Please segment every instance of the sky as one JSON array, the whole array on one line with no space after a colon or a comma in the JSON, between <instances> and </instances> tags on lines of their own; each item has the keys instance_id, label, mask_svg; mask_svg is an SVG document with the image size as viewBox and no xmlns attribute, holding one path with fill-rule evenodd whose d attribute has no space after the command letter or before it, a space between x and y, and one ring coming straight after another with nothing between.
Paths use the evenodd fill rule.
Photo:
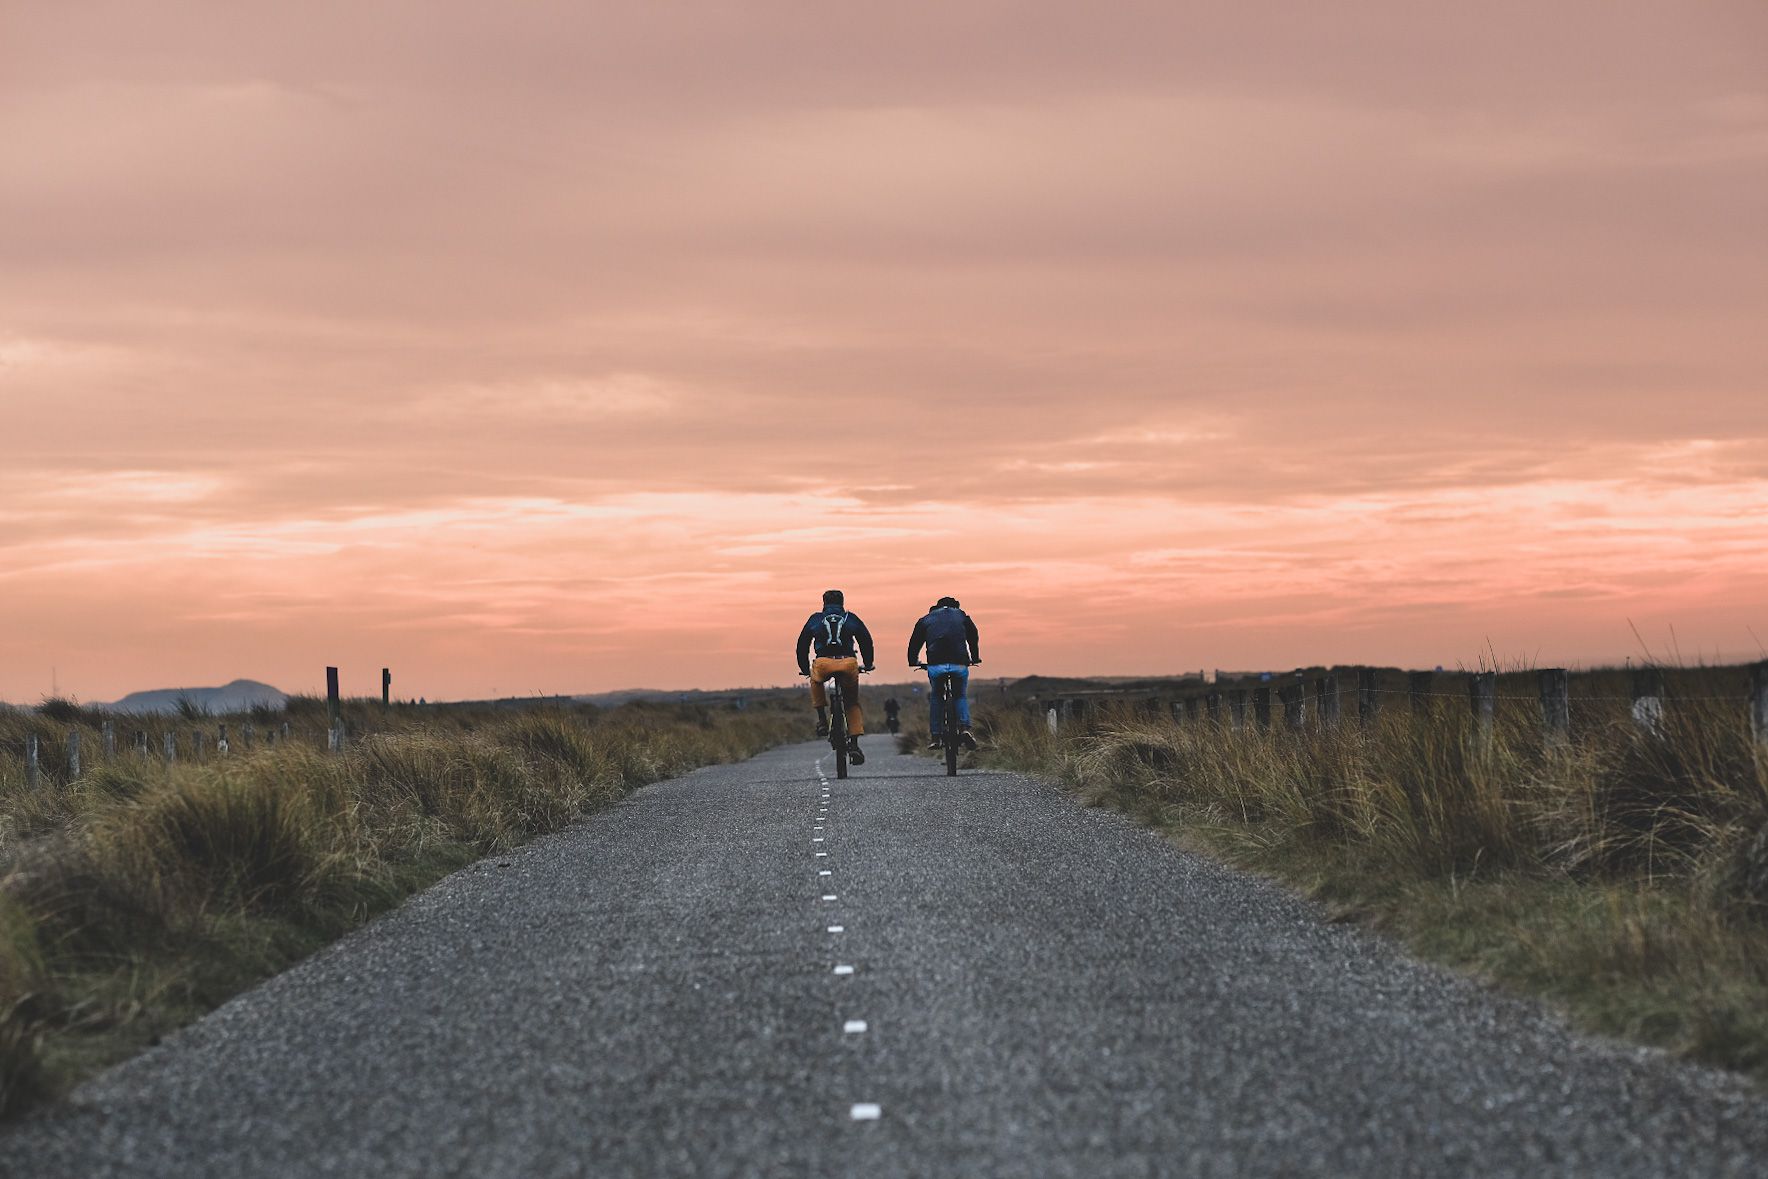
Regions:
<instances>
[{"instance_id":1,"label":"sky","mask_svg":"<svg viewBox=\"0 0 1768 1179\"><path fill-rule=\"evenodd\" d=\"M959 596L978 622L990 674L1131 674L1335 664L1578 666L1633 657L1762 658L1768 623L1768 7L1757 0L1363 0L1353 3L583 3L0 2L0 700L113 699L134 689L256 679L310 691L338 664L348 693L372 694L390 665L399 695L440 697L793 683L792 638L827 586L841 586L896 670L913 620L940 594Z\"/></svg>"}]
</instances>

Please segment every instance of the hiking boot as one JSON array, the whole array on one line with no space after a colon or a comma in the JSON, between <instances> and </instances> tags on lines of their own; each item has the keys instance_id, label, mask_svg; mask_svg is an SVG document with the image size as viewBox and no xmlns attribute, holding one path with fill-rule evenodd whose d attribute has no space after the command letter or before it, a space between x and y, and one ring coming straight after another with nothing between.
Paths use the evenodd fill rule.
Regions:
<instances>
[{"instance_id":1,"label":"hiking boot","mask_svg":"<svg viewBox=\"0 0 1768 1179\"><path fill-rule=\"evenodd\" d=\"M819 738L825 738L829 736L830 729L828 722L820 721L816 724L815 731L815 736Z\"/></svg>"},{"instance_id":2,"label":"hiking boot","mask_svg":"<svg viewBox=\"0 0 1768 1179\"><path fill-rule=\"evenodd\" d=\"M849 763L856 766L865 764L865 756L859 745L858 738L851 738L849 744Z\"/></svg>"},{"instance_id":3,"label":"hiking boot","mask_svg":"<svg viewBox=\"0 0 1768 1179\"><path fill-rule=\"evenodd\" d=\"M960 744L966 749L970 751L976 751L978 747L976 740L968 728L961 730L959 737Z\"/></svg>"},{"instance_id":4,"label":"hiking boot","mask_svg":"<svg viewBox=\"0 0 1768 1179\"><path fill-rule=\"evenodd\" d=\"M932 738L926 749L932 751L937 751L943 749L943 740L941 736L936 734Z\"/></svg>"}]
</instances>

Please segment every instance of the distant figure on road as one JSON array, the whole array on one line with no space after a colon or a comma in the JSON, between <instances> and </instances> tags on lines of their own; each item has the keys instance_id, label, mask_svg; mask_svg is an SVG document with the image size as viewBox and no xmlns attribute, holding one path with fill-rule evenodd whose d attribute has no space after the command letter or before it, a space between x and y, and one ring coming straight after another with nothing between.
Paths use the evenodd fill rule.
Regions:
<instances>
[{"instance_id":1,"label":"distant figure on road","mask_svg":"<svg viewBox=\"0 0 1768 1179\"><path fill-rule=\"evenodd\" d=\"M846 703L849 761L856 766L865 763L858 739L864 733L863 716L859 700L859 672L873 670L874 650L872 636L858 616L845 610L843 591L829 590L824 592L822 609L810 615L797 640L795 652L800 674L811 678L811 698L817 714L816 735L824 738L829 732L827 692L823 684L832 676L839 676ZM813 650L816 657L813 664L809 657Z\"/></svg>"},{"instance_id":2,"label":"distant figure on road","mask_svg":"<svg viewBox=\"0 0 1768 1179\"><path fill-rule=\"evenodd\" d=\"M883 706L886 717L887 729L892 735L899 731L899 716L900 706L895 697L888 697Z\"/></svg>"},{"instance_id":3,"label":"distant figure on road","mask_svg":"<svg viewBox=\"0 0 1768 1179\"><path fill-rule=\"evenodd\" d=\"M911 667L921 666L920 655L923 645L927 655L925 667L931 685L942 675L952 675L956 685L956 702L960 730L959 739L965 748L973 750L978 746L972 734L967 688L969 668L980 663L978 630L974 622L961 608L958 599L949 596L940 598L916 624L909 639L908 660ZM929 749L943 747L938 692L929 691L931 741Z\"/></svg>"}]
</instances>

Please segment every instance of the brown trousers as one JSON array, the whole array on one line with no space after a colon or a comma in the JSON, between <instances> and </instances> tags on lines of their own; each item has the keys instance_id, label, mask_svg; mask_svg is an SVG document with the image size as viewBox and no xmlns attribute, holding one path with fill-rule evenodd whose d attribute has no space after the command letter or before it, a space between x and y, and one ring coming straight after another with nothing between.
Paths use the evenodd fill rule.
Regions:
<instances>
[{"instance_id":1,"label":"brown trousers","mask_svg":"<svg viewBox=\"0 0 1768 1179\"><path fill-rule=\"evenodd\" d=\"M818 657L811 664L811 697L814 708L826 708L828 703L824 682L831 677L839 677L846 703L847 731L852 737L864 734L863 715L859 701L859 662L857 658L841 659Z\"/></svg>"}]
</instances>

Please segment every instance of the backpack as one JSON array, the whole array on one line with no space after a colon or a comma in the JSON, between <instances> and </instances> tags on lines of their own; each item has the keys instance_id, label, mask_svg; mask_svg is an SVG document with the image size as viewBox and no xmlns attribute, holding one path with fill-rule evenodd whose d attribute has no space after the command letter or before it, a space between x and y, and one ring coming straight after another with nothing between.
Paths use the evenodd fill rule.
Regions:
<instances>
[{"instance_id":1,"label":"backpack","mask_svg":"<svg viewBox=\"0 0 1768 1179\"><path fill-rule=\"evenodd\" d=\"M831 649L844 653L852 639L850 624L851 614L844 612L825 612L819 620L819 629L815 631L815 645L819 652L824 650Z\"/></svg>"},{"instance_id":2,"label":"backpack","mask_svg":"<svg viewBox=\"0 0 1768 1179\"><path fill-rule=\"evenodd\" d=\"M923 621L929 661L940 662L961 660L968 652L966 628L967 615L958 608L942 608L929 613Z\"/></svg>"}]
</instances>

